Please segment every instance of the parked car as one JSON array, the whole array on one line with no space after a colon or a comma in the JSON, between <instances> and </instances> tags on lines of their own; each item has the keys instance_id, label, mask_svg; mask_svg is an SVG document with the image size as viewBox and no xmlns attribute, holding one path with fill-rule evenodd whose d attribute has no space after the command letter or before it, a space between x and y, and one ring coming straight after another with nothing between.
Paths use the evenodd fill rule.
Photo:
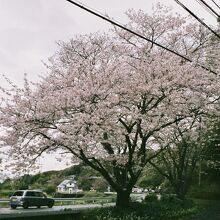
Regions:
<instances>
[{"instance_id":1,"label":"parked car","mask_svg":"<svg viewBox=\"0 0 220 220\"><path fill-rule=\"evenodd\" d=\"M54 200L51 198L47 198L47 197L43 192L36 190L17 190L10 198L10 199L9 203L12 209L16 209L19 206L24 207L22 208L26 209L31 206L36 206L39 208L42 206L47 206L50 208L52 208L54 204Z\"/></svg>"}]
</instances>

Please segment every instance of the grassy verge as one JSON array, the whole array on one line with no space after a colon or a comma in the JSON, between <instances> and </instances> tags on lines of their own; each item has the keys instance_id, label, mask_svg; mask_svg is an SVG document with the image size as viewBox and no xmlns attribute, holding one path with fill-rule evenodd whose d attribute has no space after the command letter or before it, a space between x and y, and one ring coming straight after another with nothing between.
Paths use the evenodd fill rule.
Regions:
<instances>
[{"instance_id":1,"label":"grassy verge","mask_svg":"<svg viewBox=\"0 0 220 220\"><path fill-rule=\"evenodd\" d=\"M115 207L107 208L102 208L90 210L85 212L82 216L81 220L104 220L102 219L111 220L178 220L182 218L182 217L191 216L195 215L198 211L198 207L191 201L193 200L188 200L182 201L175 198L164 198L159 201L155 199L151 199L147 198L149 199L141 203L132 203L130 207L126 209L119 209Z\"/></svg>"},{"instance_id":2,"label":"grassy verge","mask_svg":"<svg viewBox=\"0 0 220 220\"><path fill-rule=\"evenodd\" d=\"M179 220L219 220L220 218L220 201L218 200L210 200L198 199L194 199L195 203L198 208L198 212L193 215L188 217L189 218L182 218Z\"/></svg>"}]
</instances>

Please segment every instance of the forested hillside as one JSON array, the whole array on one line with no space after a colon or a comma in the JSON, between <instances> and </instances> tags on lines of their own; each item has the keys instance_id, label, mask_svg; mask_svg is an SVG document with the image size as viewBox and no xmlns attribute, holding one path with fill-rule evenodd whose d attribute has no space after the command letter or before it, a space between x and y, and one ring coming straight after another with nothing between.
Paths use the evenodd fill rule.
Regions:
<instances>
[{"instance_id":1,"label":"forested hillside","mask_svg":"<svg viewBox=\"0 0 220 220\"><path fill-rule=\"evenodd\" d=\"M49 194L53 194L56 190L56 187L64 180L70 176L75 174L77 182L79 188L85 190L83 191L87 191L92 188L99 191L103 191L107 189L107 185L105 181L99 177L99 175L89 167L81 165L76 165L59 171L51 171L35 174L37 175L30 175L28 174L16 179L7 179L2 183L0 185L0 197L4 197L11 193L11 191L22 189L40 189L44 191Z\"/></svg>"}]
</instances>

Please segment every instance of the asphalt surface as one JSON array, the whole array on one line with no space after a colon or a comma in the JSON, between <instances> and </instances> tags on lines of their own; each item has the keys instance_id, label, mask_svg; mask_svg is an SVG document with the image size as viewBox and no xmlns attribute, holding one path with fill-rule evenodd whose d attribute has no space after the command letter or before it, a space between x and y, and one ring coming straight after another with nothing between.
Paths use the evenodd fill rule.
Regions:
<instances>
[{"instance_id":1,"label":"asphalt surface","mask_svg":"<svg viewBox=\"0 0 220 220\"><path fill-rule=\"evenodd\" d=\"M24 208L19 207L16 209L15 210L10 208L0 208L0 219L8 219L16 217L41 216L53 215L60 214L65 214L78 213L84 210L93 208L102 207L113 206L116 204L112 203L107 203L109 204L100 205L102 204L94 204L80 205L76 205L56 206L52 207L54 208L49 208L45 207L39 208L31 207L27 209L22 209Z\"/></svg>"}]
</instances>

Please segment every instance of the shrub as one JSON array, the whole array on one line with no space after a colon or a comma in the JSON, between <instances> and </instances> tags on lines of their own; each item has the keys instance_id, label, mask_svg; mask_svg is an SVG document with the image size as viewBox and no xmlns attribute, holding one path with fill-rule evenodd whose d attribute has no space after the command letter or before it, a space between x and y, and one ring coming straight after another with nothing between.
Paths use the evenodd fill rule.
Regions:
<instances>
[{"instance_id":1,"label":"shrub","mask_svg":"<svg viewBox=\"0 0 220 220\"><path fill-rule=\"evenodd\" d=\"M147 195L144 200L146 202L156 202L158 199L156 194L149 194L151 195Z\"/></svg>"},{"instance_id":2,"label":"shrub","mask_svg":"<svg viewBox=\"0 0 220 220\"><path fill-rule=\"evenodd\" d=\"M11 196L14 192L13 190L1 190L0 193L0 198L7 198Z\"/></svg>"},{"instance_id":3,"label":"shrub","mask_svg":"<svg viewBox=\"0 0 220 220\"><path fill-rule=\"evenodd\" d=\"M175 194L162 194L161 198L161 202L166 203L172 203L182 205L183 201L181 199L177 198Z\"/></svg>"},{"instance_id":4,"label":"shrub","mask_svg":"<svg viewBox=\"0 0 220 220\"><path fill-rule=\"evenodd\" d=\"M86 191L88 192L83 192L85 193L84 196L87 197L100 197L113 196L111 195L105 194L100 192L92 191Z\"/></svg>"},{"instance_id":5,"label":"shrub","mask_svg":"<svg viewBox=\"0 0 220 220\"><path fill-rule=\"evenodd\" d=\"M196 185L192 186L189 191L188 196L192 197L193 198L204 199L215 200L219 200L220 196L220 194L219 185L214 183L205 183L199 187Z\"/></svg>"},{"instance_id":6,"label":"shrub","mask_svg":"<svg viewBox=\"0 0 220 220\"><path fill-rule=\"evenodd\" d=\"M46 193L51 195L56 192L56 186L52 185L49 185L44 189Z\"/></svg>"},{"instance_id":7,"label":"shrub","mask_svg":"<svg viewBox=\"0 0 220 220\"><path fill-rule=\"evenodd\" d=\"M86 220L159 220L178 219L181 217L192 214L196 214L194 213L197 212L197 207L193 206L187 208L180 206L178 207L174 205L174 200L171 200L173 201L168 203L161 201L157 201L154 196L154 198L152 202L137 203L139 202L133 203L132 203L130 207L125 209L120 209L116 207L97 209L90 210L85 212L83 218L81 219Z\"/></svg>"}]
</instances>

